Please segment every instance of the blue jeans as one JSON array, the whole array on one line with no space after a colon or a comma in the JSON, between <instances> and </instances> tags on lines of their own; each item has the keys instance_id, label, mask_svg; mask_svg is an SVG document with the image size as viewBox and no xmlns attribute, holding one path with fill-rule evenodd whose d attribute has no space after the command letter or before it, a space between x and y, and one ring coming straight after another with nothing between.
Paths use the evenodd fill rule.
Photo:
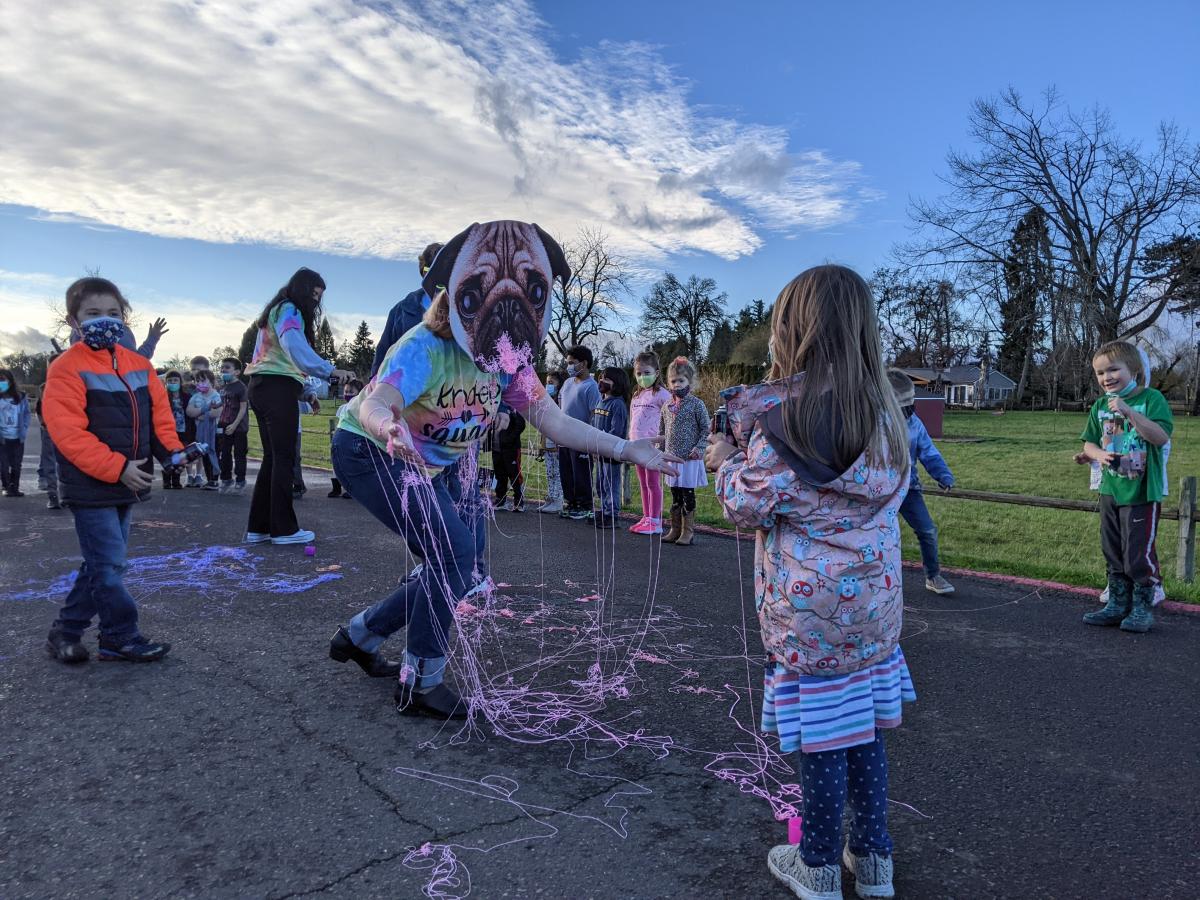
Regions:
<instances>
[{"instance_id":1,"label":"blue jeans","mask_svg":"<svg viewBox=\"0 0 1200 900\"><path fill-rule=\"evenodd\" d=\"M61 609L53 627L69 639L78 641L98 614L101 637L115 643L124 644L139 636L137 605L123 584L123 574L127 566L127 548L132 512L132 505L102 507L73 507L74 522L83 558L76 580Z\"/></svg>"},{"instance_id":2,"label":"blue jeans","mask_svg":"<svg viewBox=\"0 0 1200 900\"><path fill-rule=\"evenodd\" d=\"M426 561L420 574L406 578L393 593L354 617L349 626L350 639L361 649L374 653L388 636L406 627L406 661L423 675L419 687L430 687L441 681L453 618L453 607L471 586L476 553L476 534L457 508L445 470L429 480L405 462L392 459L365 438L339 429L332 440L333 470L343 485L372 515L404 539L410 550Z\"/></svg>"},{"instance_id":3,"label":"blue jeans","mask_svg":"<svg viewBox=\"0 0 1200 900\"><path fill-rule=\"evenodd\" d=\"M925 503L922 489L910 489L900 508L900 513L915 533L919 543L923 566L928 579L936 578L940 573L938 542L938 529L933 521Z\"/></svg>"},{"instance_id":4,"label":"blue jeans","mask_svg":"<svg viewBox=\"0 0 1200 900\"><path fill-rule=\"evenodd\" d=\"M462 519L466 522L474 535L476 568L481 578L488 577L489 569L486 556L487 517L478 476L477 459L474 466L467 466L465 458L461 457L442 472L448 490ZM464 468L475 470L464 492L462 474Z\"/></svg>"},{"instance_id":5,"label":"blue jeans","mask_svg":"<svg viewBox=\"0 0 1200 900\"><path fill-rule=\"evenodd\" d=\"M597 497L597 505L606 516L615 517L619 514L621 507L621 490L622 466L619 462L597 459L595 463L595 485Z\"/></svg>"},{"instance_id":6,"label":"blue jeans","mask_svg":"<svg viewBox=\"0 0 1200 900\"><path fill-rule=\"evenodd\" d=\"M846 749L800 754L800 771L803 799L802 834L799 853L805 864L811 866L838 865L841 854L841 831L844 805L848 796L853 813L849 839L850 852L862 856L870 852L889 857L894 847L887 829L887 760L882 733L877 729L872 743Z\"/></svg>"}]
</instances>

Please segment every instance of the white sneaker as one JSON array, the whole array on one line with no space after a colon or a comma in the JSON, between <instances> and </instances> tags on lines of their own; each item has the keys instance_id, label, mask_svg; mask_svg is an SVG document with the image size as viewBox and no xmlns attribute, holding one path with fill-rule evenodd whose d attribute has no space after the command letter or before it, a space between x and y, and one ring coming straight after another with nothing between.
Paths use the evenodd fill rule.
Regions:
<instances>
[{"instance_id":1,"label":"white sneaker","mask_svg":"<svg viewBox=\"0 0 1200 900\"><path fill-rule=\"evenodd\" d=\"M299 530L290 535L275 537L270 537L270 543L277 545L306 544L315 540L315 533L308 530Z\"/></svg>"},{"instance_id":2,"label":"white sneaker","mask_svg":"<svg viewBox=\"0 0 1200 900\"><path fill-rule=\"evenodd\" d=\"M861 898L891 898L895 896L893 884L893 866L891 857L884 857L874 853L869 853L865 856L854 855L847 844L843 851L842 862L854 877L856 894Z\"/></svg>"},{"instance_id":3,"label":"white sneaker","mask_svg":"<svg viewBox=\"0 0 1200 900\"><path fill-rule=\"evenodd\" d=\"M249 531L244 534L243 543L250 544L257 544L269 542L271 541L271 536L266 533L249 532Z\"/></svg>"},{"instance_id":4,"label":"white sneaker","mask_svg":"<svg viewBox=\"0 0 1200 900\"><path fill-rule=\"evenodd\" d=\"M925 586L928 591L941 595L947 595L955 592L955 588L943 576L939 575L931 579L927 578L925 582Z\"/></svg>"},{"instance_id":5,"label":"white sneaker","mask_svg":"<svg viewBox=\"0 0 1200 900\"><path fill-rule=\"evenodd\" d=\"M1166 599L1165 590L1161 584L1156 586L1154 596L1152 602L1152 606L1158 606ZM1107 587L1099 594L1099 602L1102 604L1107 604L1109 595L1109 591Z\"/></svg>"},{"instance_id":6,"label":"white sneaker","mask_svg":"<svg viewBox=\"0 0 1200 900\"><path fill-rule=\"evenodd\" d=\"M538 509L538 513L552 514L561 512L563 508L562 500L555 500L543 503Z\"/></svg>"},{"instance_id":7,"label":"white sneaker","mask_svg":"<svg viewBox=\"0 0 1200 900\"><path fill-rule=\"evenodd\" d=\"M425 565L424 563L418 563L414 569L407 576L406 580L410 580L419 578L423 572Z\"/></svg>"},{"instance_id":8,"label":"white sneaker","mask_svg":"<svg viewBox=\"0 0 1200 900\"><path fill-rule=\"evenodd\" d=\"M802 860L799 853L799 846L794 844L784 844L773 847L768 854L768 868L775 877L787 884L796 895L804 900L842 900L841 881L841 868L834 864L818 867L809 867Z\"/></svg>"},{"instance_id":9,"label":"white sneaker","mask_svg":"<svg viewBox=\"0 0 1200 900\"><path fill-rule=\"evenodd\" d=\"M246 489L246 482L242 481L243 482L235 482L233 489L233 493L234 492L238 494L244 493Z\"/></svg>"}]
</instances>

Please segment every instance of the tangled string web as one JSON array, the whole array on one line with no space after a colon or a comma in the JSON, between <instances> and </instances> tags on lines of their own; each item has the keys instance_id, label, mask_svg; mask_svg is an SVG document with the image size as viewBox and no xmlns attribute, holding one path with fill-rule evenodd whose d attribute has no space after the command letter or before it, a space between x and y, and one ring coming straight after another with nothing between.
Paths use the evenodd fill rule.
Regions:
<instances>
[{"instance_id":1,"label":"tangled string web","mask_svg":"<svg viewBox=\"0 0 1200 900\"><path fill-rule=\"evenodd\" d=\"M655 544L648 568L639 560L627 570L646 575L646 585L639 609L624 615L613 601L618 570L616 532L595 532L595 568L587 582L564 580L561 588L546 581L546 542L539 530L540 583L529 586L538 596L508 590L509 584L480 600L459 603L453 615L457 639L442 635L451 646L447 664L462 695L470 700L471 716L456 730L445 729L421 747L431 749L497 736L519 745L560 745L568 749L567 771L585 778L609 779L613 786L601 814L593 815L517 799L518 784L508 777L492 776L477 780L405 767L395 769L396 774L490 801L509 804L537 828L534 832L483 846L429 842L408 852L403 865L425 874L424 896L441 900L460 900L471 893L470 873L460 856L464 851L491 852L511 844L551 838L560 831L549 819L561 816L597 823L622 839L627 837L628 798L654 794L649 788L616 775L595 775L588 764L624 753L643 753L658 761L673 753L699 761L705 771L768 803L777 819L795 816L800 793L792 767L757 732L752 698L761 663L747 654L744 603L740 630L741 653L723 658L696 649L696 634L714 625L684 616L657 600L660 554ZM669 692L721 705L741 736L732 747L716 749L685 745L647 722L637 700L647 692L646 667L656 668L654 682L670 670ZM381 454L372 458L398 528L416 503L423 521L441 521L429 477L408 469L396 484ZM538 388L526 347L516 350L502 341L498 357L482 367L512 374L529 398ZM702 680L700 666L706 663L743 669L745 684L715 686ZM477 447L459 463L464 485L480 476ZM428 577L443 578L447 561L435 546L426 561ZM481 498L489 527L497 527L489 500ZM464 506L471 491L463 490Z\"/></svg>"}]
</instances>

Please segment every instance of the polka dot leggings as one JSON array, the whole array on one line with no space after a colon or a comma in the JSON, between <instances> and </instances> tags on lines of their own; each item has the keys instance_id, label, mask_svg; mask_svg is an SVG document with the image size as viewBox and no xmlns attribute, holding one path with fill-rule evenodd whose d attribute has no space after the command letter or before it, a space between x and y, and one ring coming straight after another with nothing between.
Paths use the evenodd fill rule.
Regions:
<instances>
[{"instance_id":1,"label":"polka dot leggings","mask_svg":"<svg viewBox=\"0 0 1200 900\"><path fill-rule=\"evenodd\" d=\"M800 856L808 866L820 866L838 863L841 853L841 832L844 804L848 797L853 812L849 843L852 853L863 855L870 851L888 857L894 848L887 830L887 761L882 733L878 729L873 743L845 749L800 754L800 771L803 796L803 817Z\"/></svg>"}]
</instances>

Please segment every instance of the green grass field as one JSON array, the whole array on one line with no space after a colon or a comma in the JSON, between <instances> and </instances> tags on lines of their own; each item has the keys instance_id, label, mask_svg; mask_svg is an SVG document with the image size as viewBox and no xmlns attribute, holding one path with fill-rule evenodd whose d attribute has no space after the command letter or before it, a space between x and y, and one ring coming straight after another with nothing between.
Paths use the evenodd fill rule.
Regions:
<instances>
[{"instance_id":1,"label":"green grass field","mask_svg":"<svg viewBox=\"0 0 1200 900\"><path fill-rule=\"evenodd\" d=\"M1104 581L1103 559L1100 553L1097 516L1086 512L1023 507L942 496L935 490L926 492L929 507L939 527L942 565L1051 580L1101 589ZM1096 498L1088 489L1088 470L1072 461L1086 416L1082 413L1021 413L953 412L946 415L945 437L936 443L956 477L958 488L1083 500ZM1169 464L1170 496L1164 503L1165 509L1176 506L1180 476L1200 474L1200 420L1180 416L1176 421ZM1200 584L1186 585L1175 578L1178 523L1162 521L1157 547L1169 597L1200 604ZM328 415L304 416L303 459L306 464L329 467ZM697 519L704 524L728 528L711 488L698 491ZM539 497L545 489L544 467L529 459L526 469L529 496ZM920 560L916 540L905 526L904 558ZM641 511L635 478L628 509ZM257 433L251 428L251 455L258 452Z\"/></svg>"}]
</instances>

